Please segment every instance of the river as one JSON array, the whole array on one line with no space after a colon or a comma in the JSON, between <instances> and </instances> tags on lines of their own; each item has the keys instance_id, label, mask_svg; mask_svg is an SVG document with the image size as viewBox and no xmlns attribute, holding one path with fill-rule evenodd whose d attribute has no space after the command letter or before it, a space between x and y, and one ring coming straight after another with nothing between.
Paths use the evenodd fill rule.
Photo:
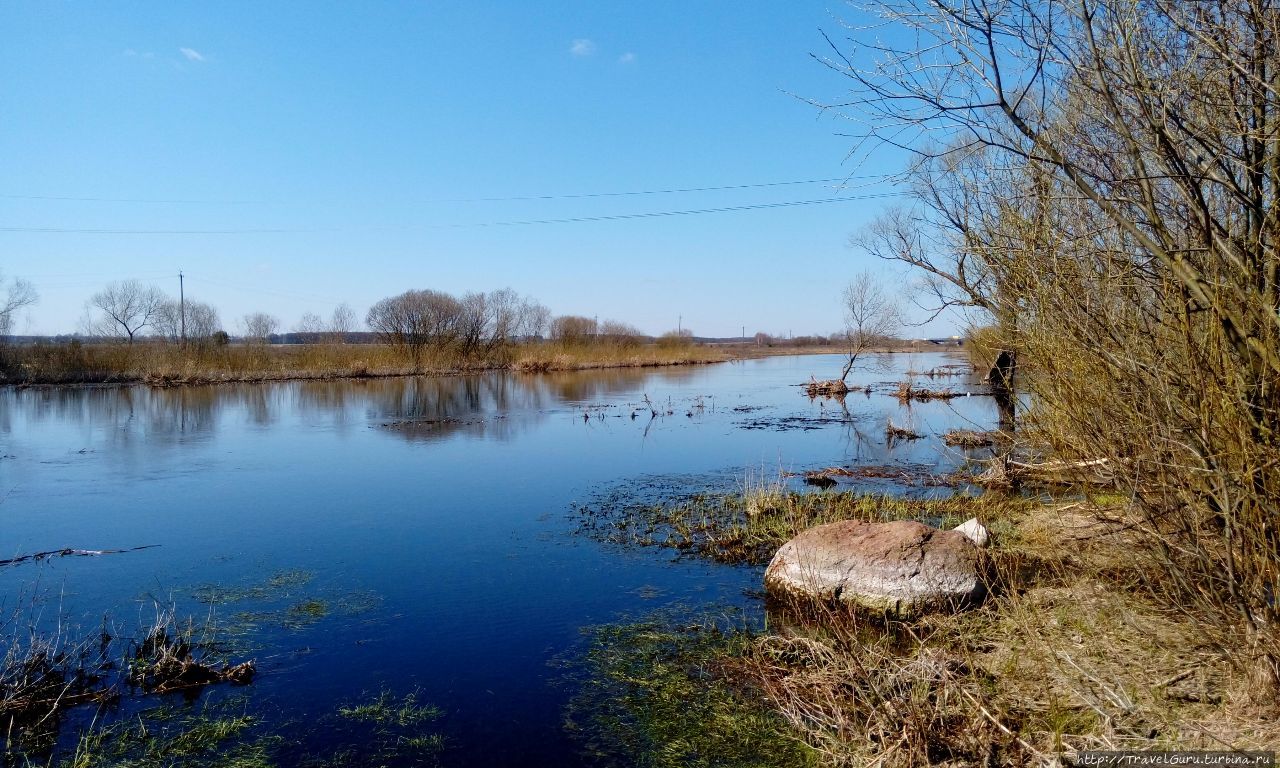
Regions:
<instances>
[{"instance_id":1,"label":"river","mask_svg":"<svg viewBox=\"0 0 1280 768\"><path fill-rule=\"evenodd\" d=\"M992 428L997 410L986 396L902 406L886 392L912 372L963 361L935 353L869 357L850 382L874 385L872 394L851 393L845 404L806 398L797 384L838 372L839 356L784 356L699 367L191 387L59 388L0 391L0 558L62 548L152 548L95 557L62 557L0 568L7 631L28 619L47 628L57 619L65 632L96 633L107 615L112 635L129 637L166 609L199 621L234 620L241 631L230 655L257 659L259 673L250 687L209 689L204 698L239 696L283 742L274 753L282 765L345 748L343 729L328 726L336 707L385 691L440 707L441 765L580 765L580 749L563 728L564 706L573 693L558 665L583 644L582 629L678 604L725 605L758 612L761 569L712 564L659 549L627 549L577 533L570 510L628 484L698 491L776 481L780 473L838 465L886 465L939 473L955 468L965 454L943 446L938 436L950 428ZM925 435L921 440L886 443L884 427L888 419ZM920 379L929 386L979 391L972 377Z\"/></svg>"}]
</instances>

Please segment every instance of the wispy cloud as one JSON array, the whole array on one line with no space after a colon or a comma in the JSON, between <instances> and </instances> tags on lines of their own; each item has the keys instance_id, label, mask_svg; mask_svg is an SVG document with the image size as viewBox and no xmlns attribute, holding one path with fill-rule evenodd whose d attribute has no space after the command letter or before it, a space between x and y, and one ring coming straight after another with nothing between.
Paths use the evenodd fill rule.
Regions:
<instances>
[{"instance_id":1,"label":"wispy cloud","mask_svg":"<svg viewBox=\"0 0 1280 768\"><path fill-rule=\"evenodd\" d=\"M630 64L636 62L636 54L632 52L627 52L618 57L618 62L622 64Z\"/></svg>"},{"instance_id":2,"label":"wispy cloud","mask_svg":"<svg viewBox=\"0 0 1280 768\"><path fill-rule=\"evenodd\" d=\"M202 54L194 49L186 47L180 47L179 51L188 61L197 62L204 62L206 59Z\"/></svg>"},{"instance_id":3,"label":"wispy cloud","mask_svg":"<svg viewBox=\"0 0 1280 768\"><path fill-rule=\"evenodd\" d=\"M140 52L132 48L128 48L123 51L123 56L131 58L140 58L149 59L154 58L154 53L149 51L144 52Z\"/></svg>"},{"instance_id":4,"label":"wispy cloud","mask_svg":"<svg viewBox=\"0 0 1280 768\"><path fill-rule=\"evenodd\" d=\"M596 51L597 47L592 40L585 38L573 39L569 50L572 55L580 57L592 56Z\"/></svg>"}]
</instances>

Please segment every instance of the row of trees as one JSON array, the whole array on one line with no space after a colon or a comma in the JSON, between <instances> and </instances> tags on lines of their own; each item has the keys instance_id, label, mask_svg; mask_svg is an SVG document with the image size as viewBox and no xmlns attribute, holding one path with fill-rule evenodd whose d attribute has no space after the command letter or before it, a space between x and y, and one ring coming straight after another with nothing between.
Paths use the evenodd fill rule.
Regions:
<instances>
[{"instance_id":1,"label":"row of trees","mask_svg":"<svg viewBox=\"0 0 1280 768\"><path fill-rule=\"evenodd\" d=\"M223 328L218 312L211 304L190 299L177 300L158 289L135 280L129 280L110 284L87 300L82 329L87 335L125 340L130 344L140 337L157 338L172 342L185 341L194 344L226 343L230 337ZM315 340L340 341L354 329L354 313L344 304L336 307L327 325L316 315L309 313L303 316L298 332L316 336ZM280 321L269 313L255 312L244 315L237 324L242 337L249 341L263 343L279 331Z\"/></svg>"}]
</instances>

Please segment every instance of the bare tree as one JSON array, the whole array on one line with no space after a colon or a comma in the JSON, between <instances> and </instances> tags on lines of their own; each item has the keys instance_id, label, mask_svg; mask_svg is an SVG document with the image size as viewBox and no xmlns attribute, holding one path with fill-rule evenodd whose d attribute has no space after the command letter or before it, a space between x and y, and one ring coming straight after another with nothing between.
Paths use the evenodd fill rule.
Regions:
<instances>
[{"instance_id":1,"label":"bare tree","mask_svg":"<svg viewBox=\"0 0 1280 768\"><path fill-rule=\"evenodd\" d=\"M522 332L523 316L528 303L509 287L489 292L488 303L492 318L491 333L491 344L496 347L507 344Z\"/></svg>"},{"instance_id":2,"label":"bare tree","mask_svg":"<svg viewBox=\"0 0 1280 768\"><path fill-rule=\"evenodd\" d=\"M335 307L331 316L328 329L331 343L345 343L347 335L355 329L355 316L349 305L343 303Z\"/></svg>"},{"instance_id":3,"label":"bare tree","mask_svg":"<svg viewBox=\"0 0 1280 768\"><path fill-rule=\"evenodd\" d=\"M260 344L266 344L279 327L279 319L269 314L261 312L257 312L244 315L240 322L242 333L246 340Z\"/></svg>"},{"instance_id":4,"label":"bare tree","mask_svg":"<svg viewBox=\"0 0 1280 768\"><path fill-rule=\"evenodd\" d=\"M185 304L185 324L187 340L196 343L206 343L221 327L216 309L207 303L186 299ZM174 342L181 340L183 324L182 314L183 308L178 302L168 298L157 309L152 322L152 326L156 334Z\"/></svg>"},{"instance_id":5,"label":"bare tree","mask_svg":"<svg viewBox=\"0 0 1280 768\"><path fill-rule=\"evenodd\" d=\"M1033 432L1065 458L1104 460L1145 512L1148 549L1162 577L1148 585L1173 608L1200 616L1205 635L1258 682L1253 689L1270 698L1280 689L1280 571L1274 511L1280 499L1280 301L1280 92L1276 79L1280 16L1269 0L1222 0L1214 2L1087 0L888 0L871 10L900 33L868 32L863 60L834 46L827 64L849 79L869 149L879 140L916 151L915 208L870 232L872 249L916 266L939 288L942 302L991 310L1007 343L1027 351L1036 365L1026 380L1036 396ZM926 223L942 226L942 240L924 244L916 234Z\"/></svg>"},{"instance_id":6,"label":"bare tree","mask_svg":"<svg viewBox=\"0 0 1280 768\"><path fill-rule=\"evenodd\" d=\"M645 335L642 331L633 325L617 320L606 320L600 323L599 334L601 339L610 343L624 347L632 347L638 345Z\"/></svg>"},{"instance_id":7,"label":"bare tree","mask_svg":"<svg viewBox=\"0 0 1280 768\"><path fill-rule=\"evenodd\" d=\"M592 318L581 316L566 315L554 318L550 324L550 335L553 340L568 344L581 344L586 343L595 337L598 331L597 321Z\"/></svg>"},{"instance_id":8,"label":"bare tree","mask_svg":"<svg viewBox=\"0 0 1280 768\"><path fill-rule=\"evenodd\" d=\"M325 323L319 315L311 312L306 312L301 317L293 329L293 333L302 341L308 343L314 343L321 340L325 331Z\"/></svg>"},{"instance_id":9,"label":"bare tree","mask_svg":"<svg viewBox=\"0 0 1280 768\"><path fill-rule=\"evenodd\" d=\"M492 308L486 294L477 292L465 294L459 303L459 312L457 326L457 340L462 354L470 355L480 350L487 343L492 326Z\"/></svg>"},{"instance_id":10,"label":"bare tree","mask_svg":"<svg viewBox=\"0 0 1280 768\"><path fill-rule=\"evenodd\" d=\"M0 273L0 285L8 284L3 288L4 298L0 305L0 338L7 337L11 333L15 314L21 309L34 303L38 297L36 292L31 284L25 280L17 279L5 280Z\"/></svg>"},{"instance_id":11,"label":"bare tree","mask_svg":"<svg viewBox=\"0 0 1280 768\"><path fill-rule=\"evenodd\" d=\"M89 300L91 330L96 334L126 338L131 345L137 334L143 329L150 326L167 300L163 293L155 287L147 286L134 279L110 284L103 290L93 295ZM98 311L94 317L93 310Z\"/></svg>"},{"instance_id":12,"label":"bare tree","mask_svg":"<svg viewBox=\"0 0 1280 768\"><path fill-rule=\"evenodd\" d=\"M520 321L518 325L518 335L531 339L540 338L549 332L552 314L549 308L533 300L526 299L522 304L520 310Z\"/></svg>"},{"instance_id":13,"label":"bare tree","mask_svg":"<svg viewBox=\"0 0 1280 768\"><path fill-rule=\"evenodd\" d=\"M899 327L901 320L897 305L893 299L869 272L859 272L843 292L845 320L844 342L846 347L847 360L842 370L840 381L845 382L858 357L883 342Z\"/></svg>"},{"instance_id":14,"label":"bare tree","mask_svg":"<svg viewBox=\"0 0 1280 768\"><path fill-rule=\"evenodd\" d=\"M295 333L306 334L314 334L318 335L324 331L324 322L319 315L311 312L307 312L302 315L294 329Z\"/></svg>"},{"instance_id":15,"label":"bare tree","mask_svg":"<svg viewBox=\"0 0 1280 768\"><path fill-rule=\"evenodd\" d=\"M411 290L399 295L381 300L371 307L366 318L367 324L384 342L407 350L416 366L420 364L423 351L431 345L442 349L452 345L457 338L463 307L458 300L446 293L429 290Z\"/></svg>"}]
</instances>

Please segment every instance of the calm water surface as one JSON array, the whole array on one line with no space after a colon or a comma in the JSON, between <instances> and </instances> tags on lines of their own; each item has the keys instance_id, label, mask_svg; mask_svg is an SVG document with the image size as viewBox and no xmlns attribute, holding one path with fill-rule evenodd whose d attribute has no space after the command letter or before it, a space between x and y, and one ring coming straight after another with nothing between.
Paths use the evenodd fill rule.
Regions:
<instances>
[{"instance_id":1,"label":"calm water surface","mask_svg":"<svg viewBox=\"0 0 1280 768\"><path fill-rule=\"evenodd\" d=\"M275 729L298 743L297 753L324 751L326 731L312 725L367 691L413 692L443 709L444 765L574 765L578 753L562 726L564 705L572 694L554 663L582 646L581 628L680 604L741 606L756 611L761 571L677 558L670 550L623 550L574 533L570 510L623 483L661 479L687 491L741 487L748 477L775 480L779 472L853 463L903 465L946 472L964 457L935 438L951 427L989 428L997 418L990 398L974 397L903 408L885 393L848 397L848 417L832 402L810 401L794 385L839 371L839 356L803 356L677 369L247 385L171 389L121 388L0 391L0 557L67 547L99 549L159 545L142 551L92 558L67 558L0 569L6 608L41 595L44 618L60 614L69 624L96 629L105 613L125 635L153 619L157 604L199 617L256 611L248 598L207 605L208 587L258 586L283 571L309 575L263 597L273 608L312 598L330 607L324 617L287 628L262 620L253 640L260 675L250 689L254 709L274 714ZM885 389L911 371L962 361L939 354L887 356L850 377ZM885 445L887 418L929 436L921 441ZM970 379L937 379L929 385L974 388ZM664 415L651 420L645 397Z\"/></svg>"}]
</instances>

